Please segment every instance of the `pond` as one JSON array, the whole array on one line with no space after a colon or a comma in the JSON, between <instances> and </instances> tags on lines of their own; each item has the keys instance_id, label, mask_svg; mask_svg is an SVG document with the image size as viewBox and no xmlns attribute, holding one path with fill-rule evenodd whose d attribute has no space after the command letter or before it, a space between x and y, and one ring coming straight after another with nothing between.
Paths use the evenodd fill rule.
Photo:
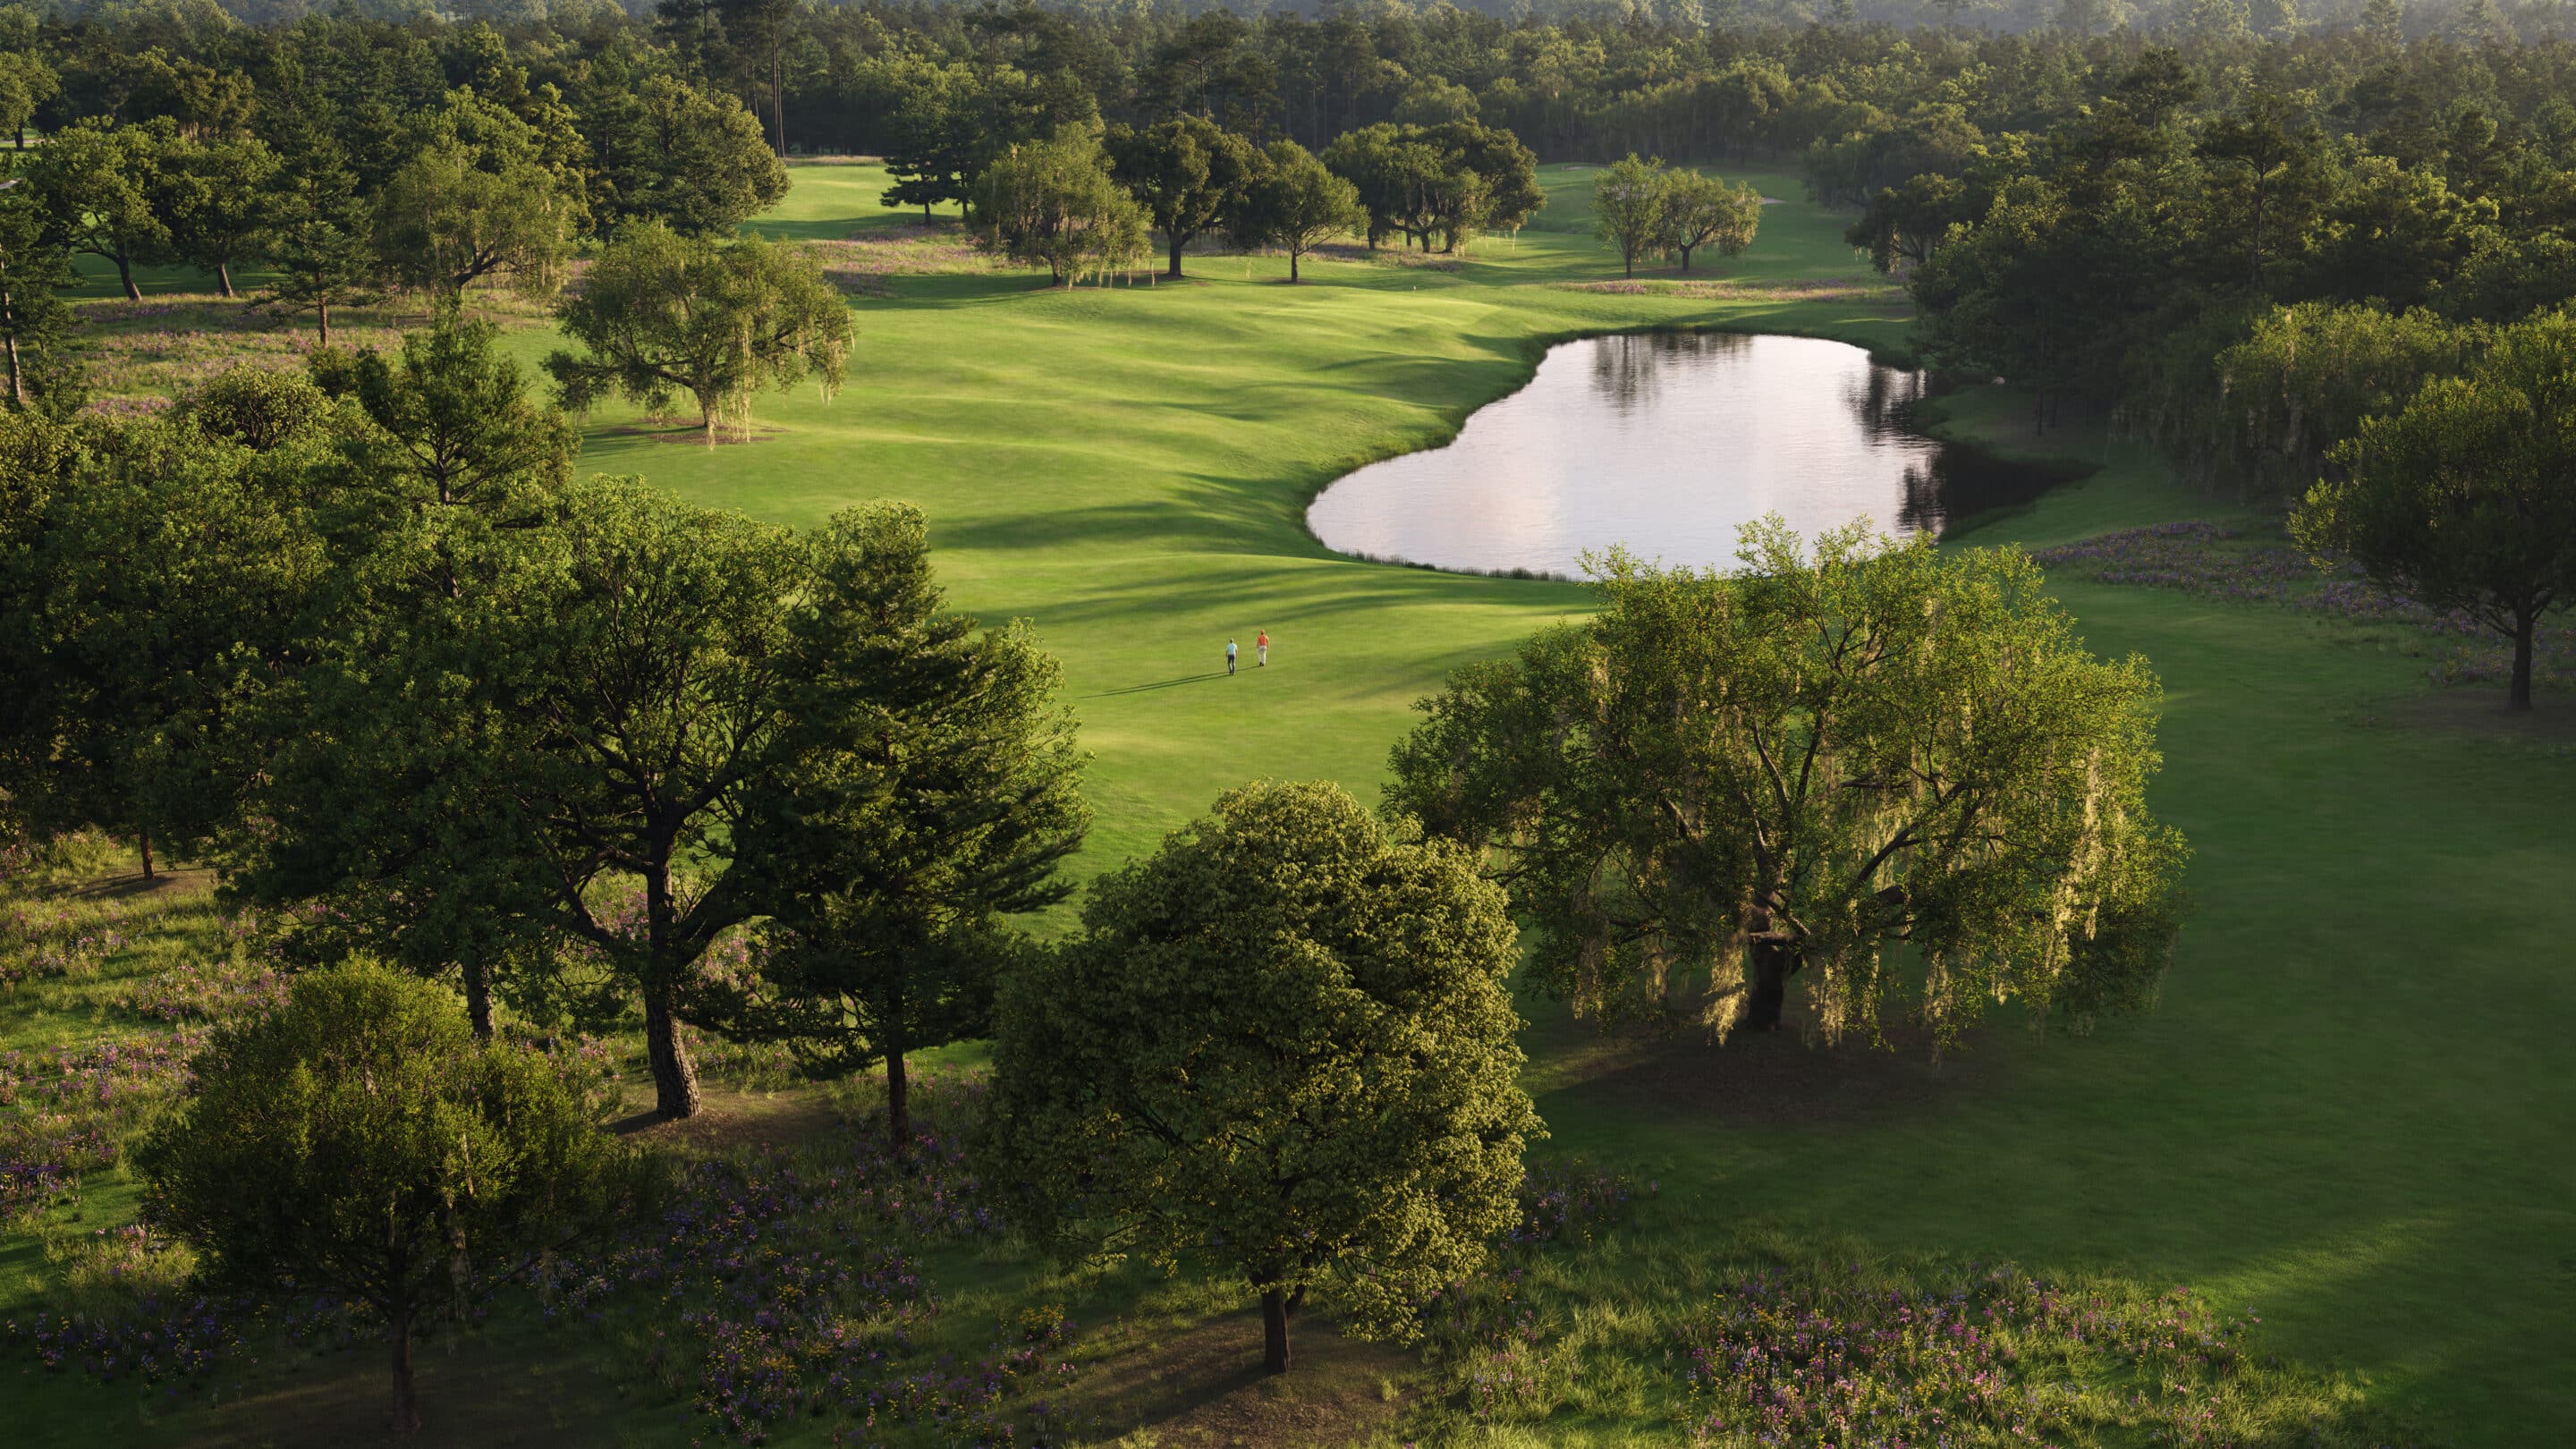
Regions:
<instances>
[{"instance_id":1,"label":"pond","mask_svg":"<svg viewBox=\"0 0 2576 1449\"><path fill-rule=\"evenodd\" d=\"M2027 501L2078 473L2001 459L1909 430L1907 409L1925 393L1925 375L1876 364L1858 347L1822 339L1726 333L1651 333L1597 337L1551 347L1527 387L1472 414L1457 439L1443 447L1367 465L1330 485L1309 508L1308 524L1324 544L1343 553L1457 569L1582 575L1581 555L1622 543L1641 557L1675 565L1733 567L1739 525L1777 511L1802 537L1864 517L1885 533L1932 531L1978 512Z\"/></svg>"}]
</instances>

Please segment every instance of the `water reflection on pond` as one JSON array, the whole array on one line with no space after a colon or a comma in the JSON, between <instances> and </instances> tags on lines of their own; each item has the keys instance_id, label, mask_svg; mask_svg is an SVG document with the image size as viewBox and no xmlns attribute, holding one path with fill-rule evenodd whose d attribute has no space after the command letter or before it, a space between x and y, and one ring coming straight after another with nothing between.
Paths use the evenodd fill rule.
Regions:
<instances>
[{"instance_id":1,"label":"water reflection on pond","mask_svg":"<svg viewBox=\"0 0 2576 1449\"><path fill-rule=\"evenodd\" d=\"M1923 374L1876 365L1860 348L1821 339L1721 333L1650 333L1588 339L1552 347L1526 388L1475 413L1450 445L1366 466L1331 485L1308 511L1315 535L1335 550L1454 568L1580 573L1580 555L1617 544L1669 564L1732 566L1740 524L1777 511L1803 536L1865 516L1885 532L1937 531L1950 520L2029 499L2073 475L2064 470L2012 463L1907 430L1904 410L1924 393Z\"/></svg>"}]
</instances>

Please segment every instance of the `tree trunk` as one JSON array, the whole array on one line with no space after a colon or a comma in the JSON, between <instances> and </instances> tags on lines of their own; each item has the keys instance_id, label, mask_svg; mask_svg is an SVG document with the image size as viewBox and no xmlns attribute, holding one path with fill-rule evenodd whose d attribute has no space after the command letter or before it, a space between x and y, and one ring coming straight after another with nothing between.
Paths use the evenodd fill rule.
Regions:
<instances>
[{"instance_id":1,"label":"tree trunk","mask_svg":"<svg viewBox=\"0 0 2576 1449\"><path fill-rule=\"evenodd\" d=\"M138 832L138 840L142 878L148 881L154 879L154 869L151 838L147 829Z\"/></svg>"},{"instance_id":2,"label":"tree trunk","mask_svg":"<svg viewBox=\"0 0 2576 1449\"><path fill-rule=\"evenodd\" d=\"M393 1315L389 1327L390 1355L394 1397L392 1427L395 1433L415 1433L421 1426L416 1397L411 1350L412 1312L406 1310Z\"/></svg>"},{"instance_id":3,"label":"tree trunk","mask_svg":"<svg viewBox=\"0 0 2576 1449\"><path fill-rule=\"evenodd\" d=\"M1293 286L1299 282L1299 265L1300 253L1292 247L1290 254L1291 264L1291 274L1290 280ZM14 349L13 351L13 379L14 377Z\"/></svg>"},{"instance_id":4,"label":"tree trunk","mask_svg":"<svg viewBox=\"0 0 2576 1449\"><path fill-rule=\"evenodd\" d=\"M677 1032L677 1021L671 1009L667 989L648 989L646 1000L646 1027L649 1062L656 1090L656 1113L668 1121L694 1116L701 1107L701 1097L693 1063Z\"/></svg>"},{"instance_id":5,"label":"tree trunk","mask_svg":"<svg viewBox=\"0 0 2576 1449\"><path fill-rule=\"evenodd\" d=\"M462 964L462 971L471 1027L478 1040L488 1042L493 1039L494 1031L488 969L480 959L469 959Z\"/></svg>"},{"instance_id":6,"label":"tree trunk","mask_svg":"<svg viewBox=\"0 0 2576 1449\"><path fill-rule=\"evenodd\" d=\"M885 1059L885 1070L889 1117L889 1131L892 1148L899 1154L908 1151L913 1135L912 1121L909 1105L908 1071L904 1052L899 1047L887 1051Z\"/></svg>"},{"instance_id":7,"label":"tree trunk","mask_svg":"<svg viewBox=\"0 0 2576 1449\"><path fill-rule=\"evenodd\" d=\"M1176 233L1169 238L1169 262L1167 274L1170 278L1179 279L1183 276L1183 241Z\"/></svg>"},{"instance_id":8,"label":"tree trunk","mask_svg":"<svg viewBox=\"0 0 2576 1449\"><path fill-rule=\"evenodd\" d=\"M216 269L219 287L219 296L229 299L237 295L230 280L228 262L219 262Z\"/></svg>"},{"instance_id":9,"label":"tree trunk","mask_svg":"<svg viewBox=\"0 0 2576 1449\"><path fill-rule=\"evenodd\" d=\"M318 329L318 345L325 347L329 346L329 304L326 299L317 305Z\"/></svg>"},{"instance_id":10,"label":"tree trunk","mask_svg":"<svg viewBox=\"0 0 2576 1449\"><path fill-rule=\"evenodd\" d=\"M2509 686L2508 710L2520 712L2533 709L2532 682L2536 613L2523 611L2517 615L2511 678Z\"/></svg>"},{"instance_id":11,"label":"tree trunk","mask_svg":"<svg viewBox=\"0 0 2576 1449\"><path fill-rule=\"evenodd\" d=\"M9 392L11 404L23 408L26 400L24 395L19 354L16 339L13 332L5 339L9 377Z\"/></svg>"},{"instance_id":12,"label":"tree trunk","mask_svg":"<svg viewBox=\"0 0 2576 1449\"><path fill-rule=\"evenodd\" d=\"M1265 1339L1264 1370L1273 1374L1285 1374L1290 1366L1290 1353L1288 1329L1288 1307L1285 1295L1275 1287L1263 1290L1261 1299Z\"/></svg>"},{"instance_id":13,"label":"tree trunk","mask_svg":"<svg viewBox=\"0 0 2576 1449\"><path fill-rule=\"evenodd\" d=\"M1679 271L1685 274L1689 271L1692 247L1680 247L1679 252Z\"/></svg>"},{"instance_id":14,"label":"tree trunk","mask_svg":"<svg viewBox=\"0 0 2576 1449\"><path fill-rule=\"evenodd\" d=\"M143 298L133 278L130 260L127 256L120 254L115 258L126 296L128 301L139 301Z\"/></svg>"},{"instance_id":15,"label":"tree trunk","mask_svg":"<svg viewBox=\"0 0 2576 1449\"><path fill-rule=\"evenodd\" d=\"M1791 962L1786 944L1775 941L1754 941L1748 951L1751 979L1746 1007L1739 1017L1735 1029L1740 1032L1773 1032L1781 1028ZM1754 929L1760 931L1769 929L1768 912L1756 911L1753 915Z\"/></svg>"}]
</instances>

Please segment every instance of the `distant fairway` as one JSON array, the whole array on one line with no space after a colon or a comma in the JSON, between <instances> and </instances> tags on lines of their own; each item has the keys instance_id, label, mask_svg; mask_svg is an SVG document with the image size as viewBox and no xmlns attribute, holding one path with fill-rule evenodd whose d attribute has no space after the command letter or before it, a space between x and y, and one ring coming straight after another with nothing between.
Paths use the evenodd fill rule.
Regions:
<instances>
[{"instance_id":1,"label":"distant fairway","mask_svg":"<svg viewBox=\"0 0 2576 1449\"><path fill-rule=\"evenodd\" d=\"M1661 1180L1661 1197L1582 1271L1604 1316L1684 1292L1674 1261L1757 1220L1867 1254L1971 1254L2201 1290L2226 1312L2258 1311L2270 1351L2371 1376L2374 1397L2477 1446L2576 1443L2576 1054L2565 1025L2576 1013L2576 754L2560 743L2404 724L2425 672L2400 638L2152 591L2069 583L2061 591L2097 652L2148 655L2170 692L2158 810L2190 837L2196 911L2158 1010L2083 1038L2031 1036L2005 1017L1937 1070L1919 1054L1820 1053L1785 1038L1734 1048L1605 1042L1550 1003L1530 1001L1531 1084L1559 1152ZM1435 442L1524 379L1547 342L1583 333L1676 325L1804 332L1901 350L1910 316L1901 299L1690 298L1569 290L1554 283L1617 279L1616 258L1590 241L1582 168L1545 168L1552 205L1519 237L1482 239L1458 269L1316 260L1290 289L1284 261L1192 256L1187 284L1052 291L1030 274L896 276L859 301L851 385L829 406L808 392L758 400L759 442L713 449L617 410L590 419L586 467L646 474L694 499L800 525L867 498L909 498L927 510L952 602L993 620L1025 616L1060 658L1093 762L1086 791L1098 817L1082 874L1143 852L1227 787L1258 776L1332 778L1372 796L1411 706L1449 672L1585 606L1579 587L1454 576L1335 558L1302 530L1305 500L1353 464ZM2146 521L2228 513L2171 483L2147 452L2071 433L2105 471L1966 540L2046 544ZM1772 205L1752 253L1696 273L1752 284L1866 275L1792 179L1757 177ZM919 221L880 206L875 168L811 164L762 232L825 241ZM1551 1419L1545 1443L1670 1443L1644 1407ZM565 1443L682 1442L669 1413L620 1409ZM1952 405L1960 432L2018 442L2012 401L1970 395ZM122 1398L61 1381L45 1410L85 1427ZM976 1292L1020 1271L960 1253L937 1266ZM1645 1359L1617 1367L1670 1392L1679 1368ZM0 1268L35 1269L25 1238L0 1246ZM91 1198L102 1222L131 1205L121 1186ZM553 345L542 329L512 334L528 358ZM1226 638L1245 646L1244 672L1222 677ZM1269 631L1273 667L1250 668L1251 640Z\"/></svg>"}]
</instances>

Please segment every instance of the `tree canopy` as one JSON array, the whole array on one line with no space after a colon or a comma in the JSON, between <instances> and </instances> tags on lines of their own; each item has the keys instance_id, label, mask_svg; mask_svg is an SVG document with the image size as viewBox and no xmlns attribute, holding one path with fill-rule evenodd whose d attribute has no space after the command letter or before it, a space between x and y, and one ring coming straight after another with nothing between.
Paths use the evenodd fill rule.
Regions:
<instances>
[{"instance_id":1,"label":"tree canopy","mask_svg":"<svg viewBox=\"0 0 2576 1449\"><path fill-rule=\"evenodd\" d=\"M2295 535L2310 549L2355 561L2380 584L2435 609L2464 611L2511 642L2508 708L2531 709L2534 632L2541 617L2576 600L2576 317L2562 311L2503 330L2462 375L2432 378L2396 411L2365 419L2333 456L2342 473L2317 483L2291 521Z\"/></svg>"},{"instance_id":2,"label":"tree canopy","mask_svg":"<svg viewBox=\"0 0 2576 1449\"><path fill-rule=\"evenodd\" d=\"M1167 276L1181 278L1183 251L1191 241L1215 228L1242 205L1261 159L1251 142L1199 117L1185 115L1138 131L1120 127L1108 132L1107 147L1113 178L1133 195L1166 241L1169 259Z\"/></svg>"},{"instance_id":3,"label":"tree canopy","mask_svg":"<svg viewBox=\"0 0 2576 1449\"><path fill-rule=\"evenodd\" d=\"M1052 279L1069 287L1083 274L1126 266L1145 254L1147 216L1142 206L1113 180L1099 134L1087 126L1066 126L1048 140L1023 144L990 164L969 201L970 219L981 245L1021 263L1047 266Z\"/></svg>"},{"instance_id":4,"label":"tree canopy","mask_svg":"<svg viewBox=\"0 0 2576 1449\"><path fill-rule=\"evenodd\" d=\"M1597 578L1601 609L1590 622L1541 631L1510 658L1461 670L1394 754L1389 806L1476 850L1539 932L1531 969L1544 988L1603 1018L1696 1019L1722 1034L1780 1028L1792 979L1802 976L1822 1034L1879 1039L1885 1004L1905 994L1937 1043L1953 1042L1989 1001L2009 997L2078 1021L2151 1000L2177 928L2182 841L2146 809L2159 688L2141 659L2110 665L2089 656L2018 550L1939 551L1926 539L1895 545L1857 525L1804 544L1775 522L1747 529L1739 575L1658 569L1614 553Z\"/></svg>"},{"instance_id":5,"label":"tree canopy","mask_svg":"<svg viewBox=\"0 0 2576 1449\"><path fill-rule=\"evenodd\" d=\"M1482 1262L1488 1240L1514 1219L1523 1145L1539 1124L1518 1083L1517 1018L1505 983L1517 952L1501 894L1478 878L1471 857L1447 842L1406 843L1331 784L1266 784L1235 790L1151 858L1103 876L1086 906L1080 935L1007 978L996 1047L991 1144L1032 1234L1067 1253L1104 1235L1165 1262L1189 1261L1248 1284L1262 1299L1268 1370L1289 1368L1288 1316L1313 1293L1330 1297L1359 1331L1404 1339L1420 1329L1419 1304Z\"/></svg>"},{"instance_id":6,"label":"tree canopy","mask_svg":"<svg viewBox=\"0 0 2576 1449\"><path fill-rule=\"evenodd\" d=\"M363 963L299 978L277 1013L219 1031L195 1061L185 1106L151 1130L138 1149L149 1220L197 1250L210 1278L259 1290L333 1288L375 1308L389 1328L394 1429L416 1430L422 1421L413 1384L412 1335L424 1318L460 1310L540 1257L616 1221L650 1182L598 1126L594 1104L562 1063L515 1044L475 1042L444 991Z\"/></svg>"},{"instance_id":7,"label":"tree canopy","mask_svg":"<svg viewBox=\"0 0 2576 1449\"><path fill-rule=\"evenodd\" d=\"M751 236L726 244L680 235L659 222L644 222L622 232L593 265L580 291L561 302L556 315L583 351L556 350L544 360L566 408L582 412L613 392L660 414L684 391L695 401L709 447L716 443L720 426L730 424L747 437L756 393L813 378L827 400L843 380L852 331L848 307L811 258Z\"/></svg>"},{"instance_id":8,"label":"tree canopy","mask_svg":"<svg viewBox=\"0 0 2576 1449\"><path fill-rule=\"evenodd\" d=\"M1059 670L1023 627L988 630L945 610L931 571L926 521L916 508L888 503L840 513L811 538L813 579L789 624L790 746L801 765L763 817L763 859L775 880L751 980L711 987L712 1017L730 1036L786 1042L816 1076L838 1076L883 1063L896 1150L910 1146L906 1053L987 1035L999 970L1026 952L1003 920L1056 903L1072 891L1056 868L1080 843L1088 818L1076 791L1081 760L1069 715L1053 701Z\"/></svg>"},{"instance_id":9,"label":"tree canopy","mask_svg":"<svg viewBox=\"0 0 2576 1449\"><path fill-rule=\"evenodd\" d=\"M1332 238L1349 234L1367 224L1367 214L1352 183L1336 175L1295 141L1275 141L1263 152L1261 164L1249 185L1237 225L1237 239L1245 245L1271 245L1288 252L1291 284L1299 282L1301 258Z\"/></svg>"}]
</instances>

